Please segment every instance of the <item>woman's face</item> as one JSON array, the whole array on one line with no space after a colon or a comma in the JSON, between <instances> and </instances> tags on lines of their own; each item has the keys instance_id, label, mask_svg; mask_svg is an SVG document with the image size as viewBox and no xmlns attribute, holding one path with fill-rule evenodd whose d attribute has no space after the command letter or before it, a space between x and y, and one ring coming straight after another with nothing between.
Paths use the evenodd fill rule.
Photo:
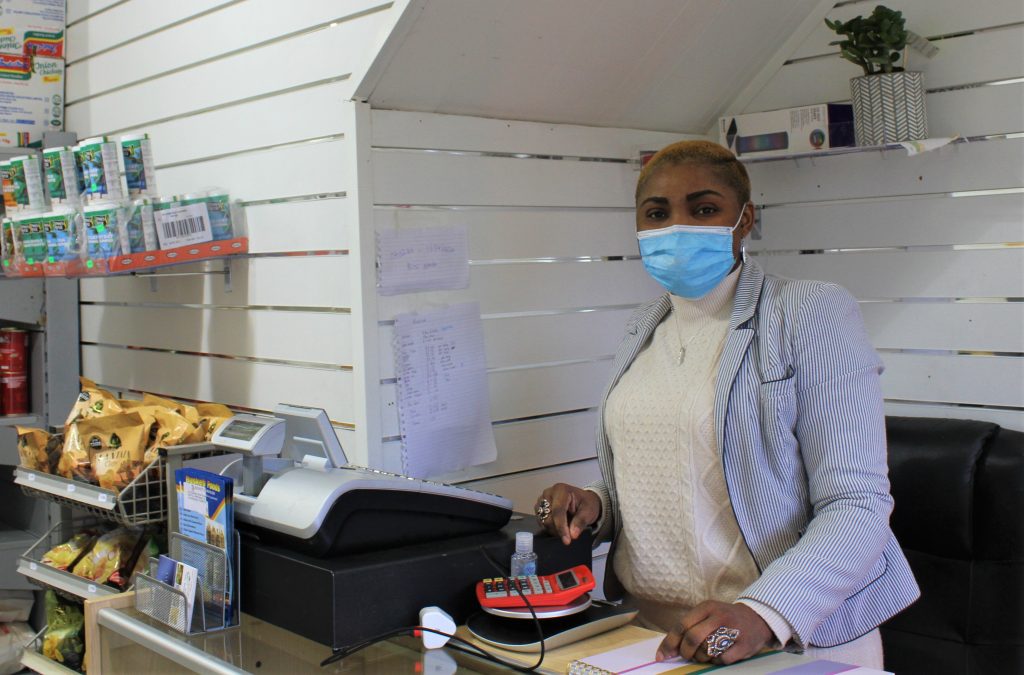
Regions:
<instances>
[{"instance_id":1,"label":"woman's face","mask_svg":"<svg viewBox=\"0 0 1024 675\"><path fill-rule=\"evenodd\" d=\"M740 204L738 195L734 189L717 177L716 173L705 165L693 163L663 165L648 179L639 196L636 209L636 227L638 232L662 228L677 224L733 227L739 219L739 225L734 232L733 249L734 256L738 257L741 240L751 231L754 221L753 204Z\"/></svg>"}]
</instances>

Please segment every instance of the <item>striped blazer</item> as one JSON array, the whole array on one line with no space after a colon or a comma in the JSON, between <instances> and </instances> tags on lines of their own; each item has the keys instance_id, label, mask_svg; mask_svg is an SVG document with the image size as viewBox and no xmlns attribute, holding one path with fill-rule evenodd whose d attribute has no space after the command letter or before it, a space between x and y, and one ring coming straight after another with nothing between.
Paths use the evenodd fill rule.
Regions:
<instances>
[{"instance_id":1,"label":"striped blazer","mask_svg":"<svg viewBox=\"0 0 1024 675\"><path fill-rule=\"evenodd\" d=\"M741 596L770 605L790 622L798 646L834 646L861 636L912 603L920 594L907 562L888 525L893 502L889 492L883 405L879 381L882 365L867 337L855 298L836 284L768 277L756 262L748 261L741 272L719 368L715 394L716 433L731 502L743 536L761 575ZM606 507L598 540L612 538L611 561L620 524L611 446L604 428L604 409L611 390L672 307L667 294L640 307L628 322L600 408L597 449L603 480L593 485ZM621 598L623 590L611 564L606 565L605 591L608 598Z\"/></svg>"}]
</instances>

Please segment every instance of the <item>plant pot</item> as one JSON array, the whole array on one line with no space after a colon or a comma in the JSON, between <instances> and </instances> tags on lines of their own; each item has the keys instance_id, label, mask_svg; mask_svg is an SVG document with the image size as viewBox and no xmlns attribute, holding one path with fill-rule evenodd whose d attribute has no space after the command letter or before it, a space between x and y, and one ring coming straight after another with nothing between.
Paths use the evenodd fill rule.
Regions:
<instances>
[{"instance_id":1,"label":"plant pot","mask_svg":"<svg viewBox=\"0 0 1024 675\"><path fill-rule=\"evenodd\" d=\"M871 146L927 138L928 134L923 85L923 74L919 72L894 72L857 77L850 80L854 119L856 145L861 146Z\"/></svg>"}]
</instances>

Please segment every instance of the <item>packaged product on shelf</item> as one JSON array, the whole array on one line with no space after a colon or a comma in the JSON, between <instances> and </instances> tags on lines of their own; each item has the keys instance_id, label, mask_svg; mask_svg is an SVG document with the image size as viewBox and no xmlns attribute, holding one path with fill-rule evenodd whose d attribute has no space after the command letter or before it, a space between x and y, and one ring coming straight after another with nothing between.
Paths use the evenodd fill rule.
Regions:
<instances>
[{"instance_id":1,"label":"packaged product on shelf","mask_svg":"<svg viewBox=\"0 0 1024 675\"><path fill-rule=\"evenodd\" d=\"M130 573L128 581L129 585L134 585L136 575L140 573L145 574L149 574L150 565L150 561L158 558L161 552L160 545L157 537L153 536L148 536L145 543L140 552Z\"/></svg>"},{"instance_id":2,"label":"packaged product on shelf","mask_svg":"<svg viewBox=\"0 0 1024 675\"><path fill-rule=\"evenodd\" d=\"M90 483L94 482L88 447L83 444L77 422L66 427L61 455L57 467L57 474L70 479Z\"/></svg>"},{"instance_id":3,"label":"packaged product on shelf","mask_svg":"<svg viewBox=\"0 0 1024 675\"><path fill-rule=\"evenodd\" d=\"M84 377L80 377L80 392L65 423L65 432L69 431L71 425L79 420L119 413L124 411L118 399L109 392L98 387L94 381Z\"/></svg>"},{"instance_id":4,"label":"packaged product on shelf","mask_svg":"<svg viewBox=\"0 0 1024 675\"><path fill-rule=\"evenodd\" d=\"M89 201L107 200L118 201L124 197L120 176L120 171L116 144L105 137L97 137L82 141L74 150L76 163L81 173L84 184L84 200Z\"/></svg>"},{"instance_id":5,"label":"packaged product on shelf","mask_svg":"<svg viewBox=\"0 0 1024 675\"><path fill-rule=\"evenodd\" d=\"M50 438L50 434L44 430L40 429L16 426L17 443L20 466L45 473L51 472L48 450Z\"/></svg>"},{"instance_id":6,"label":"packaged product on shelf","mask_svg":"<svg viewBox=\"0 0 1024 675\"><path fill-rule=\"evenodd\" d=\"M160 248L164 250L208 242L213 240L212 230L208 211L205 204L199 200L187 200L183 198L172 197L155 201L153 205L155 224Z\"/></svg>"},{"instance_id":7,"label":"packaged product on shelf","mask_svg":"<svg viewBox=\"0 0 1024 675\"><path fill-rule=\"evenodd\" d=\"M136 412L130 412L79 421L75 424L81 444L88 450L91 470L101 488L119 491L128 485L144 467L144 455L149 433L149 424Z\"/></svg>"},{"instance_id":8,"label":"packaged product on shelf","mask_svg":"<svg viewBox=\"0 0 1024 675\"><path fill-rule=\"evenodd\" d=\"M222 191L185 194L179 197L157 200L154 204L154 215L161 250L209 242L227 240L237 237L241 231L241 210L239 204L231 201L228 195Z\"/></svg>"},{"instance_id":9,"label":"packaged product on shelf","mask_svg":"<svg viewBox=\"0 0 1024 675\"><path fill-rule=\"evenodd\" d=\"M200 403L195 407L200 416L200 427L203 432L203 440L209 442L218 427L233 416L232 412L226 405L215 403Z\"/></svg>"},{"instance_id":10,"label":"packaged product on shelf","mask_svg":"<svg viewBox=\"0 0 1024 675\"><path fill-rule=\"evenodd\" d=\"M136 555L144 544L142 528L131 528L121 527L104 534L97 539L92 547L71 570L75 575L102 584L108 584L121 588L126 587Z\"/></svg>"},{"instance_id":11,"label":"packaged product on shelf","mask_svg":"<svg viewBox=\"0 0 1024 675\"><path fill-rule=\"evenodd\" d=\"M48 206L41 161L39 155L34 154L10 158L10 175L13 187L15 202L21 209L35 212L44 211Z\"/></svg>"},{"instance_id":12,"label":"packaged product on shelf","mask_svg":"<svg viewBox=\"0 0 1024 675\"><path fill-rule=\"evenodd\" d=\"M29 358L29 337L26 331L11 327L0 328L0 407L7 415L25 414L29 413L29 387L28 380Z\"/></svg>"},{"instance_id":13,"label":"packaged product on shelf","mask_svg":"<svg viewBox=\"0 0 1024 675\"><path fill-rule=\"evenodd\" d=\"M201 198L206 205L209 216L214 241L233 239L234 235L232 207L228 194L221 192L211 192Z\"/></svg>"},{"instance_id":14,"label":"packaged product on shelf","mask_svg":"<svg viewBox=\"0 0 1024 675\"><path fill-rule=\"evenodd\" d=\"M51 0L17 0L6 3L9 7L0 20L0 52L4 52L58 58L64 58L64 34L66 18L65 3Z\"/></svg>"},{"instance_id":15,"label":"packaged product on shelf","mask_svg":"<svg viewBox=\"0 0 1024 675\"><path fill-rule=\"evenodd\" d=\"M44 656L69 668L78 670L82 669L85 646L84 641L84 618L81 605L61 598L52 590L46 590L44 596L47 628L44 634L42 652Z\"/></svg>"},{"instance_id":16,"label":"packaged product on shelf","mask_svg":"<svg viewBox=\"0 0 1024 675\"><path fill-rule=\"evenodd\" d=\"M43 149L43 167L48 194L53 203L67 203L76 204L80 202L84 187L84 181L77 165L73 148L63 146Z\"/></svg>"},{"instance_id":17,"label":"packaged product on shelf","mask_svg":"<svg viewBox=\"0 0 1024 675\"><path fill-rule=\"evenodd\" d=\"M119 205L111 202L107 202L85 207L84 212L84 250L86 259L99 260L116 256L121 253L120 238L120 222L123 212Z\"/></svg>"},{"instance_id":18,"label":"packaged product on shelf","mask_svg":"<svg viewBox=\"0 0 1024 675\"><path fill-rule=\"evenodd\" d=\"M84 531L75 534L67 541L56 546L42 555L41 562L49 566L62 570L67 570L75 565L93 545L98 536L92 531Z\"/></svg>"},{"instance_id":19,"label":"packaged product on shelf","mask_svg":"<svg viewBox=\"0 0 1024 675\"><path fill-rule=\"evenodd\" d=\"M139 199L129 203L125 209L120 235L121 252L125 254L158 250L159 246L155 228L152 202L148 199Z\"/></svg>"},{"instance_id":20,"label":"packaged product on shelf","mask_svg":"<svg viewBox=\"0 0 1024 675\"><path fill-rule=\"evenodd\" d=\"M157 457L159 448L164 448L176 446L189 442L195 431L195 426L174 410L161 407L151 407L154 420L145 452L144 460L147 465Z\"/></svg>"},{"instance_id":21,"label":"packaged product on shelf","mask_svg":"<svg viewBox=\"0 0 1024 675\"><path fill-rule=\"evenodd\" d=\"M18 209L18 205L14 195L14 186L10 159L0 162L0 184L2 184L3 202L5 210L8 214L14 214Z\"/></svg>"},{"instance_id":22,"label":"packaged product on shelf","mask_svg":"<svg viewBox=\"0 0 1024 675\"><path fill-rule=\"evenodd\" d=\"M0 260L1 258L6 272L15 259L14 227L13 220L5 217L0 224L0 230L2 230L2 235L0 235Z\"/></svg>"},{"instance_id":23,"label":"packaged product on shelf","mask_svg":"<svg viewBox=\"0 0 1024 675\"><path fill-rule=\"evenodd\" d=\"M195 407L187 404L144 392L142 401L148 405L160 406L176 411L193 425L198 426L199 422L199 413Z\"/></svg>"},{"instance_id":24,"label":"packaged product on shelf","mask_svg":"<svg viewBox=\"0 0 1024 675\"><path fill-rule=\"evenodd\" d=\"M157 195L155 177L155 170L153 162L150 139L147 134L121 136L120 143L124 163L127 188L130 196L148 195L153 196Z\"/></svg>"},{"instance_id":25,"label":"packaged product on shelf","mask_svg":"<svg viewBox=\"0 0 1024 675\"><path fill-rule=\"evenodd\" d=\"M47 241L46 261L50 263L74 260L80 256L81 248L82 229L83 225L81 212L73 209L64 209L44 214L41 218L43 222L43 230Z\"/></svg>"},{"instance_id":26,"label":"packaged product on shelf","mask_svg":"<svg viewBox=\"0 0 1024 675\"><path fill-rule=\"evenodd\" d=\"M65 70L63 58L39 58L27 55L0 53L0 87L3 93L3 104L0 108L0 146L15 147L24 147L41 140L47 131L62 131L64 123ZM10 16L10 3L5 2L5 18Z\"/></svg>"},{"instance_id":27,"label":"packaged product on shelf","mask_svg":"<svg viewBox=\"0 0 1024 675\"><path fill-rule=\"evenodd\" d=\"M30 214L18 213L13 220L15 255L17 260L30 265L39 264L44 260L47 252L47 245L45 229L46 219L38 214Z\"/></svg>"}]
</instances>

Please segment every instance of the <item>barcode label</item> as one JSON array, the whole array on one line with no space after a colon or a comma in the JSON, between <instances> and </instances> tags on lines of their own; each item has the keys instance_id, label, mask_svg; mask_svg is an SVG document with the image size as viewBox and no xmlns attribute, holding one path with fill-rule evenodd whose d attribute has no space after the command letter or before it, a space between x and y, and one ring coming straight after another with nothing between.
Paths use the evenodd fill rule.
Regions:
<instances>
[{"instance_id":1,"label":"barcode label","mask_svg":"<svg viewBox=\"0 0 1024 675\"><path fill-rule=\"evenodd\" d=\"M212 241L213 239L206 203L199 203L158 210L154 213L160 248L165 249L174 248Z\"/></svg>"}]
</instances>

